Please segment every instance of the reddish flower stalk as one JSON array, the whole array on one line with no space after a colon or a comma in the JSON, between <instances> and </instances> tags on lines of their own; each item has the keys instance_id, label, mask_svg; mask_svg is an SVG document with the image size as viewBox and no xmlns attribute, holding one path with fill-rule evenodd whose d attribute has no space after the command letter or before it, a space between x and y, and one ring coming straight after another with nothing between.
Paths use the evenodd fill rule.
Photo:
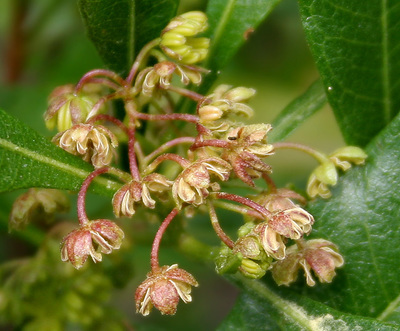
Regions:
<instances>
[{"instance_id":1,"label":"reddish flower stalk","mask_svg":"<svg viewBox=\"0 0 400 331\"><path fill-rule=\"evenodd\" d=\"M156 234L152 245L151 258L151 268L152 272L155 272L160 268L159 263L158 252L159 254L159 247L163 236L167 228L171 222L179 212L177 208L174 208L163 221Z\"/></svg>"},{"instance_id":2,"label":"reddish flower stalk","mask_svg":"<svg viewBox=\"0 0 400 331\"><path fill-rule=\"evenodd\" d=\"M86 124L93 124L97 121L101 121L103 120L108 121L116 125L121 129L128 135L129 133L128 129L124 123L116 118L110 115L104 114L99 114L92 117L86 121Z\"/></svg>"},{"instance_id":3,"label":"reddish flower stalk","mask_svg":"<svg viewBox=\"0 0 400 331\"><path fill-rule=\"evenodd\" d=\"M186 159L176 154L171 153L168 153L161 155L158 157L146 168L145 173L148 174L152 172L160 164L164 161L167 160L173 161L179 164L182 168L187 168L190 164L190 162Z\"/></svg>"},{"instance_id":4,"label":"reddish flower stalk","mask_svg":"<svg viewBox=\"0 0 400 331\"><path fill-rule=\"evenodd\" d=\"M165 143L159 147L151 153L144 158L144 162L146 163L157 155L162 153L169 148L170 148L176 145L184 143L194 143L195 139L196 138L190 137L180 137L169 141Z\"/></svg>"},{"instance_id":5,"label":"reddish flower stalk","mask_svg":"<svg viewBox=\"0 0 400 331\"><path fill-rule=\"evenodd\" d=\"M315 158L318 162L322 163L328 161L329 161L328 157L325 155L305 145L300 144L298 143L284 142L280 142L278 143L274 143L273 146L275 150L280 149L293 149L301 151Z\"/></svg>"},{"instance_id":6,"label":"reddish flower stalk","mask_svg":"<svg viewBox=\"0 0 400 331\"><path fill-rule=\"evenodd\" d=\"M235 212L248 216L252 217L257 219L264 220L264 219L263 215L256 211L247 207L240 205L238 205L222 201L214 201L213 204L218 207Z\"/></svg>"},{"instance_id":7,"label":"reddish flower stalk","mask_svg":"<svg viewBox=\"0 0 400 331\"><path fill-rule=\"evenodd\" d=\"M126 83L121 77L114 72L109 70L101 69L95 69L91 71L90 71L83 76L78 83L75 88L75 92L78 93L82 89L84 85L91 81L94 77L99 76L104 76L109 78L114 81L121 86L124 86Z\"/></svg>"},{"instance_id":8,"label":"reddish flower stalk","mask_svg":"<svg viewBox=\"0 0 400 331\"><path fill-rule=\"evenodd\" d=\"M208 203L209 209L209 213L211 221L211 223L217 235L228 247L232 249L233 248L235 244L231 239L223 230L220 225L215 209L213 204L209 201Z\"/></svg>"},{"instance_id":9,"label":"reddish flower stalk","mask_svg":"<svg viewBox=\"0 0 400 331\"><path fill-rule=\"evenodd\" d=\"M275 193L277 191L277 187L276 187L275 183L269 175L265 173L262 173L262 177L266 183L269 189L270 193Z\"/></svg>"},{"instance_id":10,"label":"reddish flower stalk","mask_svg":"<svg viewBox=\"0 0 400 331\"><path fill-rule=\"evenodd\" d=\"M192 150L203 147L207 147L208 146L213 147L228 148L230 147L230 143L227 141L220 140L218 139L209 139L211 140L199 141L195 142L191 147L190 149Z\"/></svg>"},{"instance_id":11,"label":"reddish flower stalk","mask_svg":"<svg viewBox=\"0 0 400 331\"><path fill-rule=\"evenodd\" d=\"M77 203L77 209L78 219L81 226L83 226L89 222L86 212L85 204L85 200L88 188L92 181L98 176L109 171L109 167L104 167L95 170L87 176L87 177L82 184L82 185L78 194Z\"/></svg>"},{"instance_id":12,"label":"reddish flower stalk","mask_svg":"<svg viewBox=\"0 0 400 331\"><path fill-rule=\"evenodd\" d=\"M103 85L108 87L114 90L117 90L121 88L121 86L116 83L112 81L107 78L101 77L99 78L95 77L86 81L85 84L94 84Z\"/></svg>"},{"instance_id":13,"label":"reddish flower stalk","mask_svg":"<svg viewBox=\"0 0 400 331\"><path fill-rule=\"evenodd\" d=\"M105 96L99 99L93 107L90 112L88 116L88 118L89 118L96 115L101 106L112 99L120 97L119 93L112 93L110 94Z\"/></svg>"},{"instance_id":14,"label":"reddish flower stalk","mask_svg":"<svg viewBox=\"0 0 400 331\"><path fill-rule=\"evenodd\" d=\"M135 181L140 181L140 174L136 158L135 145L136 140L135 139L135 134L136 128L134 123L135 119L130 116L129 117L129 122L128 135L129 139L128 142L128 152L130 171L132 175L133 179L137 180Z\"/></svg>"},{"instance_id":15,"label":"reddish flower stalk","mask_svg":"<svg viewBox=\"0 0 400 331\"><path fill-rule=\"evenodd\" d=\"M164 87L160 86L162 89L172 91L177 93L185 97L187 97L197 102L198 102L204 99L204 96L193 91L171 85Z\"/></svg>"},{"instance_id":16,"label":"reddish flower stalk","mask_svg":"<svg viewBox=\"0 0 400 331\"><path fill-rule=\"evenodd\" d=\"M147 55L150 50L159 44L160 40L160 38L158 38L151 41L143 47L137 56L132 66L129 74L127 78L126 79L125 86L128 87L131 85L134 79L143 60Z\"/></svg>"},{"instance_id":17,"label":"reddish flower stalk","mask_svg":"<svg viewBox=\"0 0 400 331\"><path fill-rule=\"evenodd\" d=\"M180 120L192 123L197 123L199 119L197 115L175 113L169 114L154 114L136 113L135 116L136 118L144 120L156 121L165 120Z\"/></svg>"},{"instance_id":18,"label":"reddish flower stalk","mask_svg":"<svg viewBox=\"0 0 400 331\"><path fill-rule=\"evenodd\" d=\"M224 199L237 202L241 204L245 205L255 210L265 217L269 219L273 215L267 209L255 202L247 198L233 194L226 193L222 192L219 192L214 195L219 199Z\"/></svg>"}]
</instances>

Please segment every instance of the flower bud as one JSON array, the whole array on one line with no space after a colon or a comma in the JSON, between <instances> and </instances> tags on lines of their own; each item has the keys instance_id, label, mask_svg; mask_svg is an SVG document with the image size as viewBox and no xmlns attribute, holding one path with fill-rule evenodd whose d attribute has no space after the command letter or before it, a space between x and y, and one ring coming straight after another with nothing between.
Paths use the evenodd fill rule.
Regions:
<instances>
[{"instance_id":1,"label":"flower bud","mask_svg":"<svg viewBox=\"0 0 400 331\"><path fill-rule=\"evenodd\" d=\"M186 303L191 302L191 286L197 287L198 284L194 277L185 270L178 268L177 264L161 267L157 270L148 273L147 278L137 289L135 294L136 306L136 311L145 316L149 314L153 306L163 314L172 315L176 313L178 303L180 298Z\"/></svg>"},{"instance_id":2,"label":"flower bud","mask_svg":"<svg viewBox=\"0 0 400 331\"><path fill-rule=\"evenodd\" d=\"M86 121L89 113L95 104L95 99L91 96L82 93L77 96L74 92L75 87L72 85L65 85L55 89L49 97L49 106L44 116L45 122L48 129L52 130L57 126L58 131L61 132L67 130L76 124L82 123Z\"/></svg>"},{"instance_id":3,"label":"flower bud","mask_svg":"<svg viewBox=\"0 0 400 331\"><path fill-rule=\"evenodd\" d=\"M224 245L223 245L219 251L218 254L214 260L216 272L221 275L226 274L231 274L237 272L237 271L240 266L242 262L243 257L241 253L240 252L234 253L233 253L231 249Z\"/></svg>"},{"instance_id":4,"label":"flower bud","mask_svg":"<svg viewBox=\"0 0 400 331\"><path fill-rule=\"evenodd\" d=\"M344 171L347 171L351 166L351 162L357 165L361 165L365 163L365 159L367 158L367 155L361 148L353 146L347 146L338 149L329 156L333 163Z\"/></svg>"},{"instance_id":5,"label":"flower bud","mask_svg":"<svg viewBox=\"0 0 400 331\"><path fill-rule=\"evenodd\" d=\"M333 162L324 162L315 169L312 173L309 179L307 186L307 192L310 197L314 198L319 195L323 198L329 198L331 195L330 189L329 191L328 186L332 186L336 185L338 178L338 174L335 166Z\"/></svg>"},{"instance_id":6,"label":"flower bud","mask_svg":"<svg viewBox=\"0 0 400 331\"><path fill-rule=\"evenodd\" d=\"M160 46L165 53L166 54L184 64L193 64L202 61L207 55L210 42L209 38L199 38L193 37L207 29L207 18L204 13L197 11L192 11L178 16L173 19L162 32Z\"/></svg>"},{"instance_id":7,"label":"flower bud","mask_svg":"<svg viewBox=\"0 0 400 331\"><path fill-rule=\"evenodd\" d=\"M30 222L39 219L47 218L56 212L66 212L69 208L69 200L63 192L55 189L43 189L31 188L25 193L17 198L13 205L10 216L9 227L11 229L19 230L25 227Z\"/></svg>"}]
</instances>

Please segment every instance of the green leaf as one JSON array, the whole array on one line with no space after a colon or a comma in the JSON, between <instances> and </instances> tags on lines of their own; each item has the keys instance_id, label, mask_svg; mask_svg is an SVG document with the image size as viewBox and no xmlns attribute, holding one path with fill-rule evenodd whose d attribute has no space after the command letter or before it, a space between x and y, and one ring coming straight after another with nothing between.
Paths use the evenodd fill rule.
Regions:
<instances>
[{"instance_id":1,"label":"green leaf","mask_svg":"<svg viewBox=\"0 0 400 331\"><path fill-rule=\"evenodd\" d=\"M159 36L161 31L168 23L171 18L175 16L179 0L142 0L138 1L130 0L79 0L79 6L87 31L89 37L95 45L99 53L107 67L112 70L126 76L137 54L144 45Z\"/></svg>"},{"instance_id":2,"label":"green leaf","mask_svg":"<svg viewBox=\"0 0 400 331\"><path fill-rule=\"evenodd\" d=\"M327 95L345 139L348 143L364 146L390 122L400 109L400 99L399 86L400 68L398 60L400 55L399 41L400 37L400 8L397 1L373 0L362 5L355 1L339 0L334 2L325 0L318 1L310 0L299 0L302 19L308 41L327 91Z\"/></svg>"},{"instance_id":3,"label":"green leaf","mask_svg":"<svg viewBox=\"0 0 400 331\"><path fill-rule=\"evenodd\" d=\"M269 141L272 142L282 141L286 138L302 123L325 105L327 101L322 83L318 80L312 84L306 92L294 100L280 112L277 118L273 121L272 125L273 129L268 136Z\"/></svg>"},{"instance_id":4,"label":"green leaf","mask_svg":"<svg viewBox=\"0 0 400 331\"><path fill-rule=\"evenodd\" d=\"M239 297L230 313L220 326L217 331L234 330L263 330L267 331L278 330L283 330L287 331L296 330L322 330L326 331L363 330L398 330L397 327L368 318L342 313L317 302L301 296L292 294L283 296L279 295L272 291L259 281L255 280L241 279L237 283L245 290Z\"/></svg>"},{"instance_id":5,"label":"green leaf","mask_svg":"<svg viewBox=\"0 0 400 331\"><path fill-rule=\"evenodd\" d=\"M255 0L251 1L243 0L209 0L206 12L209 20L209 28L207 34L211 39L211 45L208 57L204 66L212 71L206 78L203 89L206 91L217 77L218 73L229 61L248 37L266 17L271 13L273 9L281 0Z\"/></svg>"},{"instance_id":6,"label":"green leaf","mask_svg":"<svg viewBox=\"0 0 400 331\"><path fill-rule=\"evenodd\" d=\"M79 158L70 154L53 144L45 138L2 110L0 110L0 167L2 171L0 178L0 193L10 191L21 188L38 187L52 188L77 191L85 178L93 171L93 167ZM121 185L114 181L101 178L97 178L92 188L94 192L104 195L112 196Z\"/></svg>"},{"instance_id":7,"label":"green leaf","mask_svg":"<svg viewBox=\"0 0 400 331\"><path fill-rule=\"evenodd\" d=\"M400 260L400 229L399 225L400 213L399 205L400 201L400 146L399 142L400 120L400 115L368 145L367 150L368 158L365 166L356 167L341 178L338 186L332 191L333 197L326 201L320 200L311 205L310 211L315 216L316 222L313 233L313 237L321 237L332 241L337 244L345 259L345 268L338 271L338 276L331 285L321 285L306 291L310 296L340 310L365 316L378 317L383 320L389 319L400 308L400 284L399 280Z\"/></svg>"}]
</instances>

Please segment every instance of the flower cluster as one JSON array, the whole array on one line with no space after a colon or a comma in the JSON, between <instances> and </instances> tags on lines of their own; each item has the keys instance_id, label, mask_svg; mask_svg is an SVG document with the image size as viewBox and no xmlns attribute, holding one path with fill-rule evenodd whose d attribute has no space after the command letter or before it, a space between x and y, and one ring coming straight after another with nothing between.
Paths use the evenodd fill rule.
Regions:
<instances>
[{"instance_id":1,"label":"flower cluster","mask_svg":"<svg viewBox=\"0 0 400 331\"><path fill-rule=\"evenodd\" d=\"M78 218L81 226L66 236L62 243L61 255L63 261L69 261L76 268L81 268L90 255L94 262L102 261L102 253L107 254L120 247L124 236L123 230L112 221L103 219L89 221L85 209L85 198L88 187L95 178L106 173L118 177L121 183L112 200L114 216L132 218L140 208L154 211L158 215L168 208L173 209L161 223L153 242L150 261L151 270L136 292L136 310L146 316L154 306L163 314L174 315L180 298L186 303L191 301L191 287L199 285L193 276L175 264L160 267L158 256L161 241L170 223L183 211L209 210L212 228L223 244L216 260L217 272L239 272L250 278L262 278L269 269L277 283L287 285L295 280L299 269L304 269L308 286L314 286L311 270L321 282L330 282L335 274L335 269L343 265L343 258L334 244L322 239L306 241L304 237L310 234L315 221L313 216L305 208L307 199L294 191L277 187L271 177L272 167L264 161L284 147L304 151L320 163L310 176L307 191L310 198L320 197L327 198L332 194L328 187L336 184L339 177L338 168L346 172L352 164L360 165L365 161L366 155L359 147L344 147L327 156L306 146L285 142L270 144L267 137L273 126L267 123L245 125L238 121L238 117L250 117L255 111L247 104L256 91L250 88L221 85L205 96L188 88L190 82L198 86L207 70L196 65L207 57L210 39L197 36L207 29L207 17L202 12L189 12L173 19L162 32L160 37L147 44L138 54L127 77L123 78L111 71L99 69L85 74L76 86L69 85L56 89L50 98L45 118L50 128L58 127L59 133L52 139L58 146L92 164L95 169L84 182L78 196ZM239 229L237 238L232 239L222 230L215 207L224 208L244 215L244 225ZM246 197L226 192L231 179L253 188L259 194ZM105 112L105 104L117 99L121 100L124 106L124 120ZM196 114L173 112L184 98L196 102ZM112 159L121 140L127 144L127 156L118 164ZM179 135L186 128L178 121L193 127L186 131L196 133L192 136ZM146 134L137 135L139 126L145 127ZM186 231L183 223L179 231ZM171 132L177 136L170 140ZM89 90L94 85L97 89Z\"/></svg>"}]
</instances>

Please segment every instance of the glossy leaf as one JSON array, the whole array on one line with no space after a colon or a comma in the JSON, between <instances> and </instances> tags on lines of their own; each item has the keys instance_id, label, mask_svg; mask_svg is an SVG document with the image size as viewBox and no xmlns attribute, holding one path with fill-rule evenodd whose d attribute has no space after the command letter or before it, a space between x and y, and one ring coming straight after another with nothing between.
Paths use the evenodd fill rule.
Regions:
<instances>
[{"instance_id":1,"label":"glossy leaf","mask_svg":"<svg viewBox=\"0 0 400 331\"><path fill-rule=\"evenodd\" d=\"M130 0L79 0L79 7L86 26L88 35L95 45L99 53L107 67L121 74L126 75L132 65L136 55L145 44L159 36L161 31L168 23L171 18L175 16L179 0L142 0L138 1Z\"/></svg>"},{"instance_id":2,"label":"glossy leaf","mask_svg":"<svg viewBox=\"0 0 400 331\"><path fill-rule=\"evenodd\" d=\"M325 0L318 1L310 0L299 0L303 23L308 41L316 62L328 95L328 99L335 113L338 122L345 139L348 143L364 146L388 124L400 109L400 97L399 88L400 66L398 61L400 54L400 7L396 0L374 0L361 4L355 1L339 0L334 2Z\"/></svg>"},{"instance_id":3,"label":"glossy leaf","mask_svg":"<svg viewBox=\"0 0 400 331\"><path fill-rule=\"evenodd\" d=\"M325 105L327 101L326 98L322 83L318 80L309 87L307 91L293 101L281 111L277 117L272 123L273 130L269 134L267 139L271 142L281 141L285 139L306 120Z\"/></svg>"},{"instance_id":4,"label":"glossy leaf","mask_svg":"<svg viewBox=\"0 0 400 331\"><path fill-rule=\"evenodd\" d=\"M400 260L400 229L399 224L400 212L399 208L400 196L400 146L399 142L400 116L397 116L393 122L368 146L367 150L368 157L366 165L352 169L340 179L340 183L333 191L333 197L326 201L320 200L311 205L310 209L316 220L314 237L320 237L336 242L345 258L345 268L339 271L338 276L330 286L318 286L314 289L307 290L311 297L324 302L340 310L365 316L378 317L383 320L390 319L397 319L391 315L400 310L400 284L399 280Z\"/></svg>"},{"instance_id":5,"label":"glossy leaf","mask_svg":"<svg viewBox=\"0 0 400 331\"><path fill-rule=\"evenodd\" d=\"M209 27L207 35L212 40L208 58L203 66L213 71L207 77L203 89L206 91L215 79L218 73L230 60L244 42L248 39L251 34L281 0L256 0L252 1L242 0L209 0L206 12L209 20Z\"/></svg>"},{"instance_id":6,"label":"glossy leaf","mask_svg":"<svg viewBox=\"0 0 400 331\"><path fill-rule=\"evenodd\" d=\"M397 327L368 318L342 313L305 297L296 295L280 296L269 289L259 281L244 280L244 282L239 282L239 286L245 288L243 293L239 297L234 307L230 313L220 326L217 331L234 330L261 330L265 331L280 330L291 331L297 330L301 331L306 330L342 331L347 330L398 330Z\"/></svg>"},{"instance_id":7,"label":"glossy leaf","mask_svg":"<svg viewBox=\"0 0 400 331\"><path fill-rule=\"evenodd\" d=\"M5 112L0 109L0 167L2 171L0 178L0 193L10 191L21 188L40 187L62 189L75 191L79 189L84 179L93 171L93 167L79 158L72 155L61 149L39 134ZM112 196L121 185L115 181L107 180L103 178L97 178L93 186L93 190L97 193L104 195Z\"/></svg>"}]
</instances>

